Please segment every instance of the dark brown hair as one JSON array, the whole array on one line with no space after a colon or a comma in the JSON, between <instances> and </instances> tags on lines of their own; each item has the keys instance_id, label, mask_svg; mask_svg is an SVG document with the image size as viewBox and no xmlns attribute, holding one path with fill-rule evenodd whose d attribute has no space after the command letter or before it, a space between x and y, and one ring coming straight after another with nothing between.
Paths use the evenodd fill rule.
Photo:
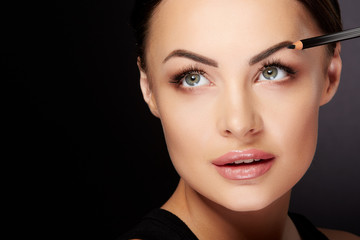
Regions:
<instances>
[{"instance_id":1,"label":"dark brown hair","mask_svg":"<svg viewBox=\"0 0 360 240\"><path fill-rule=\"evenodd\" d=\"M316 21L318 25L324 34L337 32L342 31L342 25L341 14L339 5L338 0L296 0L303 4L308 10ZM146 69L145 50L150 20L156 8L161 1L162 0L136 0L131 19L131 24L134 30L136 41L137 49L137 53L141 60L141 65L143 69ZM331 54L333 54L336 44L331 44L328 49Z\"/></svg>"},{"instance_id":2,"label":"dark brown hair","mask_svg":"<svg viewBox=\"0 0 360 240\"><path fill-rule=\"evenodd\" d=\"M341 14L339 5L338 0L297 0L300 2L306 7L316 21L318 25L325 35L326 34L338 32L343 30L342 25ZM328 45L329 52L333 55L336 43Z\"/></svg>"}]
</instances>

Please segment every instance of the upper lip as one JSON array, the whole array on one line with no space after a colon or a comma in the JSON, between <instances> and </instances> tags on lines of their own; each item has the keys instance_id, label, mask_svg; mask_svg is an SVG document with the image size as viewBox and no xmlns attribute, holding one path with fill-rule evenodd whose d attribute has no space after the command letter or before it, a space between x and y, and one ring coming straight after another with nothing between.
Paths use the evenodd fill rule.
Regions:
<instances>
[{"instance_id":1,"label":"upper lip","mask_svg":"<svg viewBox=\"0 0 360 240\"><path fill-rule=\"evenodd\" d=\"M265 152L261 150L255 149L250 149L248 150L233 150L221 156L213 161L212 160L212 164L219 166L220 166L233 163L236 161L240 161L253 159L259 160L257 159L266 160L273 159L275 156L273 154Z\"/></svg>"}]
</instances>

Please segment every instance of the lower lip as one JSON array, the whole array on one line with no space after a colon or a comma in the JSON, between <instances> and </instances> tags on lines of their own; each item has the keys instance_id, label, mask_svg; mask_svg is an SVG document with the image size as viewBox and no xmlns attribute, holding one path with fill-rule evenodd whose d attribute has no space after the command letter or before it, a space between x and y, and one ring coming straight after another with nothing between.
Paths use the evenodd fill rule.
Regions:
<instances>
[{"instance_id":1,"label":"lower lip","mask_svg":"<svg viewBox=\"0 0 360 240\"><path fill-rule=\"evenodd\" d=\"M274 161L274 158L266 160L262 160L258 162L254 162L249 164L244 163L239 165L223 165L219 166L215 165L215 167L219 174L225 178L231 180L242 180L253 179L259 177L263 175L268 171L269 171Z\"/></svg>"}]
</instances>

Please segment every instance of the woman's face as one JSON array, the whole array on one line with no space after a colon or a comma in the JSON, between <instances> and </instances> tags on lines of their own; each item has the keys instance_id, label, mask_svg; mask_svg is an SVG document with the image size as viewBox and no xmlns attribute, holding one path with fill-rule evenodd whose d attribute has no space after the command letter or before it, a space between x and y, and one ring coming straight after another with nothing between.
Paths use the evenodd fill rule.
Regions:
<instances>
[{"instance_id":1,"label":"woman's face","mask_svg":"<svg viewBox=\"0 0 360 240\"><path fill-rule=\"evenodd\" d=\"M261 210L289 191L304 174L310 165L316 148L318 115L319 106L328 102L336 91L336 86L330 83L332 71L337 67L326 68L333 59L326 56L325 46L301 51L283 48L289 42L320 34L319 30L309 14L301 4L294 0L235 0L163 0L156 10L150 25L146 53L147 72L141 74L141 84L145 100L154 114L160 118L163 128L170 156L177 171L187 185L201 195L229 209L237 211ZM264 159L253 163L228 164L236 161L240 162L250 159Z\"/></svg>"}]
</instances>

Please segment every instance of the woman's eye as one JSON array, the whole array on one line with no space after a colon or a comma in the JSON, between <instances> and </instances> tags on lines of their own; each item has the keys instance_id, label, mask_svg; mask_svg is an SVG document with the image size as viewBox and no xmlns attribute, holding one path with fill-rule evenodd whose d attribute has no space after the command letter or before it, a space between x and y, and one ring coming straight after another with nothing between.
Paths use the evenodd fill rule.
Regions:
<instances>
[{"instance_id":1,"label":"woman's eye","mask_svg":"<svg viewBox=\"0 0 360 240\"><path fill-rule=\"evenodd\" d=\"M266 67L262 72L260 76L259 80L280 80L286 77L287 77L288 73L284 70L278 67L272 66L268 67Z\"/></svg>"},{"instance_id":2,"label":"woman's eye","mask_svg":"<svg viewBox=\"0 0 360 240\"><path fill-rule=\"evenodd\" d=\"M205 85L209 85L210 83L210 81L205 78L202 74L196 73L190 73L185 76L182 82L182 85L186 87L195 87Z\"/></svg>"}]
</instances>

